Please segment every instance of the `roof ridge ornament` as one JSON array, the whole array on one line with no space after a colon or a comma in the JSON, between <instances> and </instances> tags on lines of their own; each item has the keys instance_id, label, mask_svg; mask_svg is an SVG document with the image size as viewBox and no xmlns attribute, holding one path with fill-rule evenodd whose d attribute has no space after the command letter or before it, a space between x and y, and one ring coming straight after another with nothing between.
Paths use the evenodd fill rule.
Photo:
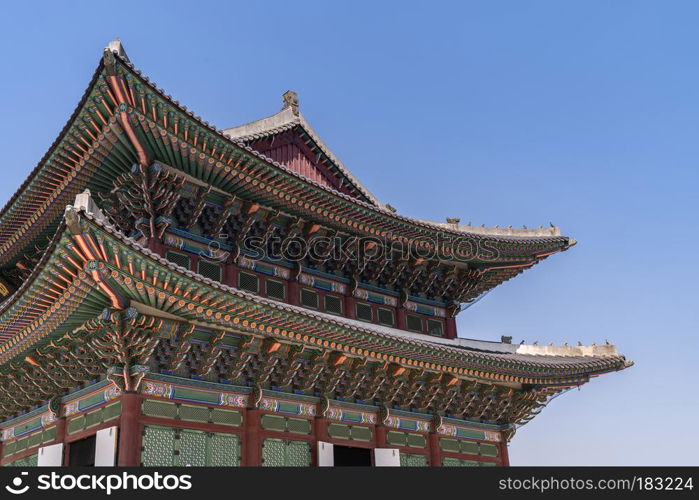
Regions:
<instances>
[{"instance_id":1,"label":"roof ridge ornament","mask_svg":"<svg viewBox=\"0 0 699 500\"><path fill-rule=\"evenodd\" d=\"M92 197L89 189L85 189L82 193L77 194L72 208L79 212L81 210L87 214L91 215L96 220L106 223L107 219Z\"/></svg>"},{"instance_id":2,"label":"roof ridge ornament","mask_svg":"<svg viewBox=\"0 0 699 500\"><path fill-rule=\"evenodd\" d=\"M300 113L298 96L296 92L292 90L288 90L282 95L283 105L282 111L287 108L291 108L292 111L295 116L299 116Z\"/></svg>"},{"instance_id":3,"label":"roof ridge ornament","mask_svg":"<svg viewBox=\"0 0 699 500\"><path fill-rule=\"evenodd\" d=\"M119 37L118 37L113 40L109 42L105 48L105 52L115 53L122 59L128 62L131 62L123 46Z\"/></svg>"}]
</instances>

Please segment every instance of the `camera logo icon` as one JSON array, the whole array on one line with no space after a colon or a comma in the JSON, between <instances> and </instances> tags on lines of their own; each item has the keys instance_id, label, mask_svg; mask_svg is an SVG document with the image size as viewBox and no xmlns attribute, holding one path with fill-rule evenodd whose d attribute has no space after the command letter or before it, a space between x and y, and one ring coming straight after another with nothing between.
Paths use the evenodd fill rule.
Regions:
<instances>
[{"instance_id":1,"label":"camera logo icon","mask_svg":"<svg viewBox=\"0 0 699 500\"><path fill-rule=\"evenodd\" d=\"M12 481L12 485L6 485L5 487L7 491L13 494L17 495L26 493L29 489L29 485L24 485L22 488L23 480L23 476L27 476L29 472L21 472L19 476L15 477Z\"/></svg>"}]
</instances>

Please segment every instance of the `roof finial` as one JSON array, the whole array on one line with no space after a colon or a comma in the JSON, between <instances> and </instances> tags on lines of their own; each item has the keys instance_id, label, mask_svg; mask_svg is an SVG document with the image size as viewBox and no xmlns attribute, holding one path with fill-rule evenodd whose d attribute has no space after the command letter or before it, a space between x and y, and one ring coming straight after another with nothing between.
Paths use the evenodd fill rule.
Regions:
<instances>
[{"instance_id":1,"label":"roof finial","mask_svg":"<svg viewBox=\"0 0 699 500\"><path fill-rule=\"evenodd\" d=\"M118 37L108 43L106 49L111 52L115 52L119 57L128 62L130 61L127 55L119 37Z\"/></svg>"},{"instance_id":2,"label":"roof finial","mask_svg":"<svg viewBox=\"0 0 699 500\"><path fill-rule=\"evenodd\" d=\"M294 115L299 116L299 103L298 96L296 92L292 90L288 90L282 95L283 103L283 109L287 108L291 108Z\"/></svg>"}]
</instances>

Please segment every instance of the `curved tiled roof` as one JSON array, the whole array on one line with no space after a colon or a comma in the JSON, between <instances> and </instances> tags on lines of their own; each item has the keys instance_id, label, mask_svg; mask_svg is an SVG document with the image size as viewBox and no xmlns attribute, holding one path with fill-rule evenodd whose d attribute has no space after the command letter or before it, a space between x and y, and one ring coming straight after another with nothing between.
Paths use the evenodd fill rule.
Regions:
<instances>
[{"instance_id":1,"label":"curved tiled roof","mask_svg":"<svg viewBox=\"0 0 699 500\"><path fill-rule=\"evenodd\" d=\"M83 211L85 217L135 251L172 270L214 288L254 303L280 311L291 312L302 317L370 334L376 337L402 341L411 345L425 347L454 354L468 354L478 358L501 362L517 361L533 367L579 368L585 371L610 370L623 369L626 365L625 358L612 348L600 349L599 353L583 355L583 350L575 348L561 349L562 355L522 353L528 347L529 352L535 351L529 346L514 346L502 343L489 343L464 339L449 339L437 338L328 314L258 296L204 277L197 273L188 270L164 258L144 247L134 240L125 236L111 225L102 221Z\"/></svg>"},{"instance_id":2,"label":"curved tiled roof","mask_svg":"<svg viewBox=\"0 0 699 500\"><path fill-rule=\"evenodd\" d=\"M535 230L520 230L463 226L413 219L399 215L381 205L362 201L309 179L287 167L271 160L237 139L230 138L230 134L216 128L193 113L151 82L125 58L123 52L115 51L114 53L119 62L150 88L182 112L219 137L249 154L257 157L279 171L320 192L327 193L331 198L348 202L370 213L431 231L439 231L449 235L460 236L467 235L471 237L516 242L520 244L547 242L564 250L571 244L568 238L561 236L557 229ZM88 87L74 112L49 150L33 170L22 185L0 211L0 247L4 246L9 238L16 233L14 226L7 226L10 216L15 213L20 224L31 217L35 219L41 215L28 208L27 202L32 198L31 186L35 183L39 183L44 173L49 171L46 162L62 142L67 139L67 134L86 103L87 99L104 70L104 64L101 60ZM7 261L17 250L11 256L8 252L1 260ZM300 122L312 132L312 128L306 123ZM53 190L53 197L58 196L58 191ZM7 235L1 234L4 227ZM347 175L352 175L342 167ZM87 175L82 172L78 175Z\"/></svg>"},{"instance_id":3,"label":"curved tiled roof","mask_svg":"<svg viewBox=\"0 0 699 500\"><path fill-rule=\"evenodd\" d=\"M249 327L243 322L232 328L226 319L219 327L275 338L278 332L271 333L270 326L285 325L297 340L301 338L298 332L316 335L348 345L362 346L371 351L396 354L416 361L424 359L429 370L494 381L528 383L540 386L580 385L588 381L589 377L623 369L631 365L613 346L560 348L519 345L463 339L441 339L327 314L261 297L209 279L166 260L120 232L98 214L88 213L86 207L69 207L70 212L84 219L86 224L61 223L50 248L25 284L0 307L0 336L4 341L0 346L0 362L10 361L49 335L61 335L76 328L86 315L96 317L101 309L110 305L107 296L96 288L89 278L78 277L62 296L66 306L57 307L56 299L35 304L33 298L50 284L55 259L73 244L71 239L78 226L81 235L91 234L113 250L115 245L122 245L125 255L134 255L134 264L141 257L154 272L169 270L179 283L190 283L185 287L199 286L196 296L218 297L214 302L220 301L244 313L259 322L259 326L269 325L261 330L253 324ZM191 312L181 319L187 321L195 320L216 323L210 312L198 312L190 319L192 308L186 308ZM23 312L29 305L35 309L28 321ZM142 279L124 271L129 280ZM12 324L12 317L22 318L20 324ZM75 311L79 315L77 320L70 319Z\"/></svg>"},{"instance_id":4,"label":"curved tiled roof","mask_svg":"<svg viewBox=\"0 0 699 500\"><path fill-rule=\"evenodd\" d=\"M308 178L284 165L269 158L246 144L239 138L231 137L228 132L232 129L219 129L192 112L185 106L175 100L162 89L158 87L129 61L122 59L115 53L121 62L130 69L145 83L153 90L176 106L183 112L197 121L219 137L237 145L249 153L265 161L284 173L337 197L355 204L361 207L401 221L407 222L433 230L440 230L457 236L466 234L477 237L481 237L487 235L482 229L471 226L458 226L402 216L380 204L376 205L362 201ZM559 228L552 228L553 232L548 234L537 233L538 230L499 228L487 228L490 232L488 236L508 241L521 241L519 242L550 240L560 241L568 246L569 238L561 236ZM473 232L466 229L473 228Z\"/></svg>"},{"instance_id":5,"label":"curved tiled roof","mask_svg":"<svg viewBox=\"0 0 699 500\"><path fill-rule=\"evenodd\" d=\"M247 143L253 140L271 136L299 127L309 136L327 158L332 162L339 173L360 193L370 202L378 206L384 206L376 198L336 156L315 131L300 111L294 112L290 106L285 106L282 110L274 115L241 125L223 130L224 134L235 140Z\"/></svg>"}]
</instances>

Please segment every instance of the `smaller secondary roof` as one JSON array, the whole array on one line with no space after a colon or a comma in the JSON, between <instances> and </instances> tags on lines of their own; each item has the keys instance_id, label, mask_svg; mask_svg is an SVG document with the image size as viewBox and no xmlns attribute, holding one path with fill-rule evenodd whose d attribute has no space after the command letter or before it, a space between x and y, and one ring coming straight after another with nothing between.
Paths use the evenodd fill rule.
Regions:
<instances>
[{"instance_id":1,"label":"smaller secondary roof","mask_svg":"<svg viewBox=\"0 0 699 500\"><path fill-rule=\"evenodd\" d=\"M248 144L257 140L277 135L290 130L297 129L308 137L320 151L332 164L331 168L335 174L342 178L351 185L360 197L377 206L385 207L343 164L315 131L300 111L298 96L295 91L289 90L282 95L283 107L278 113L255 121L223 130L223 134L235 140Z\"/></svg>"}]
</instances>

